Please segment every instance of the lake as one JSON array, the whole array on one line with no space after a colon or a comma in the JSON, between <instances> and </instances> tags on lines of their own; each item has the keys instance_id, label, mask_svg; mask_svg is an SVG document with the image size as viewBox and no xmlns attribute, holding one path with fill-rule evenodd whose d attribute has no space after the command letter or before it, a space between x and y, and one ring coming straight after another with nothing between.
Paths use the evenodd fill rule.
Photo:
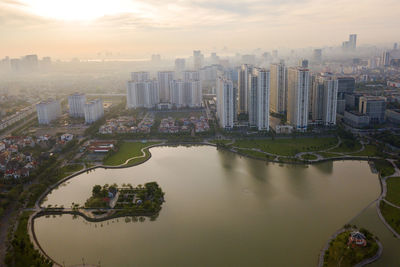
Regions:
<instances>
[{"instance_id":1,"label":"lake","mask_svg":"<svg viewBox=\"0 0 400 267\"><path fill-rule=\"evenodd\" d=\"M157 219L125 217L98 223L89 223L82 218L69 215L42 217L35 220L35 229L38 240L43 249L60 264L71 265L86 263L106 266L316 266L320 250L333 233L349 221L368 226L370 231L383 236L384 256L373 266L393 266L400 261L400 241L394 239L377 218L374 205L355 218L360 212L380 195L380 187L377 174L372 174L367 162L353 161L328 162L312 165L288 165L268 163L243 157L232 153L205 146L191 147L173 147L151 148L152 158L144 164L124 169L100 169L74 177L49 195L43 206L52 205L71 207L72 202L83 204L90 195L93 185L130 183L134 186L156 180L165 193L165 201ZM391 248L386 250L385 243L390 243Z\"/></svg>"}]
</instances>

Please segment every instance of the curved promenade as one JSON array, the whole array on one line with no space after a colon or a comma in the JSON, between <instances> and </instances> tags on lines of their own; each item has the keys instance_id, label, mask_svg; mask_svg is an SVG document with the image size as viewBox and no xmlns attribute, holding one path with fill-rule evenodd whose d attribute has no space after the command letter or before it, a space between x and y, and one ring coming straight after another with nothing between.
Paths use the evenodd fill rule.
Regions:
<instances>
[{"instance_id":1,"label":"curved promenade","mask_svg":"<svg viewBox=\"0 0 400 267\"><path fill-rule=\"evenodd\" d=\"M302 162L289 162L278 160L282 156L271 154L272 155L277 156L273 159L256 157L242 153L233 148L221 147L209 142L186 142L168 143L164 141L164 142L147 146L141 149L142 155L133 157L128 159L122 164L116 166L98 165L81 170L66 177L49 187L42 193L35 203L34 211L31 215L28 221L28 233L35 248L43 255L52 261L55 266L62 266L49 256L41 247L34 232L34 219L46 215L45 210L40 204L50 192L65 182L81 174L98 168L113 169L127 168L139 165L149 160L152 156L149 149L154 147L188 145L204 145L216 147L225 150L247 157L254 159L277 163L290 164L310 164L328 161L349 160L360 160L367 161L380 158L377 157L344 155L330 158L321 158L319 157L315 160L302 160ZM382 192L378 199L369 204L364 210L377 201L377 207L378 215L386 226L400 239L400 235L395 232L387 223L380 212L379 205L380 201L384 198L383 193L385 192L386 197L386 182L381 181ZM92 219L81 212L65 209L65 212L57 211L57 214L67 213L82 216L83 218L91 220ZM129 164L130 161L138 158L145 158L144 160L133 164ZM321 252L318 266L322 266L320 263L327 248L324 248ZM334 235L335 237L341 233L336 232ZM152 216L143 214L137 216ZM146 159L146 152L150 154ZM340 146L340 140L339 143L334 147ZM332 238L332 237L328 240L328 245ZM379 243L381 250L383 246ZM396 166L396 173L399 172ZM264 152L267 155L271 153ZM48 211L49 213L56 211Z\"/></svg>"}]
</instances>

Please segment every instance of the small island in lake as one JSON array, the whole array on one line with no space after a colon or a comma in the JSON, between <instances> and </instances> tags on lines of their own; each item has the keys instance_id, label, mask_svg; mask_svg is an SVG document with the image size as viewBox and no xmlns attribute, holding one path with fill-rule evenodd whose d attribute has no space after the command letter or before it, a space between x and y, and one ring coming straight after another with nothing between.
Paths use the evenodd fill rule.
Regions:
<instances>
[{"instance_id":1,"label":"small island in lake","mask_svg":"<svg viewBox=\"0 0 400 267\"><path fill-rule=\"evenodd\" d=\"M367 230L362 227L359 231L357 228L346 225L344 229L330 242L329 247L324 256L324 267L337 266L352 266L362 263L366 264L372 262L378 259L381 252L379 242L377 238Z\"/></svg>"},{"instance_id":2,"label":"small island in lake","mask_svg":"<svg viewBox=\"0 0 400 267\"><path fill-rule=\"evenodd\" d=\"M164 202L164 193L157 183L158 182L149 182L143 186L139 184L136 188L129 184L119 187L115 184L110 186L107 184L103 186L95 185L92 190L92 196L86 201L85 206L86 209L90 208L95 209L112 209L119 213L123 213L127 215L144 215L157 213L161 208L162 203Z\"/></svg>"}]
</instances>

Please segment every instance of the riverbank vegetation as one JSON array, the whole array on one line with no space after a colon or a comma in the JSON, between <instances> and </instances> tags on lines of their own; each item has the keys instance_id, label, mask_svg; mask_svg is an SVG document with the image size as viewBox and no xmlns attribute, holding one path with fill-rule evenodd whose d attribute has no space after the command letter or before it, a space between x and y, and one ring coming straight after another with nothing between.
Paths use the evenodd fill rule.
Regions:
<instances>
[{"instance_id":1,"label":"riverbank vegetation","mask_svg":"<svg viewBox=\"0 0 400 267\"><path fill-rule=\"evenodd\" d=\"M396 205L400 206L400 177L392 177L388 179L387 180L387 191L386 200Z\"/></svg>"},{"instance_id":2,"label":"riverbank vegetation","mask_svg":"<svg viewBox=\"0 0 400 267\"><path fill-rule=\"evenodd\" d=\"M135 188L131 187L123 187L118 189L120 194L116 203L115 208L123 209L131 214L136 212L143 213L153 213L159 211L164 200L164 194L165 194L156 182L150 182L143 185L145 186L139 185Z\"/></svg>"},{"instance_id":3,"label":"riverbank vegetation","mask_svg":"<svg viewBox=\"0 0 400 267\"><path fill-rule=\"evenodd\" d=\"M117 185L112 185L110 186L107 184L103 186L97 185L95 185L92 190L92 196L88 199L87 200L85 204L85 208L109 208L110 200L111 199L115 197L117 192Z\"/></svg>"},{"instance_id":4,"label":"riverbank vegetation","mask_svg":"<svg viewBox=\"0 0 400 267\"><path fill-rule=\"evenodd\" d=\"M365 236L366 240L366 246L362 246L349 244L349 238L352 232L357 230L355 229L349 229L344 232L340 234L334 239L330 242L328 250L325 252L324 261L324 267L335 267L339 266L343 267L347 267L353 266L362 261L371 258L377 254L379 247L374 236L367 230L362 228L358 231Z\"/></svg>"},{"instance_id":5,"label":"riverbank vegetation","mask_svg":"<svg viewBox=\"0 0 400 267\"><path fill-rule=\"evenodd\" d=\"M23 212L19 219L19 222L16 230L14 233L14 237L11 243L11 248L9 249L5 258L5 262L7 266L32 266L49 267L53 266L53 263L40 254L34 247L30 240L29 235L27 231L29 217L31 213L29 212Z\"/></svg>"},{"instance_id":6,"label":"riverbank vegetation","mask_svg":"<svg viewBox=\"0 0 400 267\"><path fill-rule=\"evenodd\" d=\"M130 184L119 187L115 184L110 186L106 184L105 186L95 185L92 190L92 196L85 202L85 208L109 208L118 210L118 212L131 215L134 214L153 213L159 211L164 200L164 193L157 183L158 182L150 182L143 185L139 185L135 188Z\"/></svg>"},{"instance_id":7,"label":"riverbank vegetation","mask_svg":"<svg viewBox=\"0 0 400 267\"><path fill-rule=\"evenodd\" d=\"M311 154L303 154L301 157L302 159L307 160L315 160L319 158L315 155Z\"/></svg>"},{"instance_id":8,"label":"riverbank vegetation","mask_svg":"<svg viewBox=\"0 0 400 267\"><path fill-rule=\"evenodd\" d=\"M142 158L142 149L148 146L154 145L160 142L119 142L116 146L116 151L110 151L103 160L103 164L109 166L116 166L124 164L128 159L135 157L139 157L141 158L136 158L129 161L126 165L134 165L147 160L151 156L147 149L145 150L145 154Z\"/></svg>"}]
</instances>

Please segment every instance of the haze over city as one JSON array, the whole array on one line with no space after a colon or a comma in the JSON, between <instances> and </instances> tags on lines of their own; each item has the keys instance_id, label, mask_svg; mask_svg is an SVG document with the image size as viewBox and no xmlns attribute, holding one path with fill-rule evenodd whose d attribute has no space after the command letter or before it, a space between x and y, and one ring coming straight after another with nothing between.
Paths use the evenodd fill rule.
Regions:
<instances>
[{"instance_id":1,"label":"haze over city","mask_svg":"<svg viewBox=\"0 0 400 267\"><path fill-rule=\"evenodd\" d=\"M69 59L76 57L85 59L100 58L99 53L108 53L109 58L147 59L153 52L169 57L190 55L192 49L200 49L206 52L217 52L221 54L248 53L256 49L269 50L281 48L294 49L306 47L330 47L340 45L349 33L357 33L359 37L359 46L370 45L388 45L399 39L400 21L398 17L400 2L395 0L358 0L354 1L338 0L300 0L260 1L256 0L234 1L189 0L179 1L162 1L158 0L140 1L119 0L115 1L41 0L32 1L24 0L2 0L0 4L0 34L3 38L0 44L1 56L9 56L13 57L32 53L46 55L60 59Z\"/></svg>"},{"instance_id":2,"label":"haze over city","mask_svg":"<svg viewBox=\"0 0 400 267\"><path fill-rule=\"evenodd\" d=\"M400 0L220 0L0 0L0 266L15 267L37 266L44 267L196 266L351 267L357 266L384 267L398 266L400 261Z\"/></svg>"}]
</instances>

